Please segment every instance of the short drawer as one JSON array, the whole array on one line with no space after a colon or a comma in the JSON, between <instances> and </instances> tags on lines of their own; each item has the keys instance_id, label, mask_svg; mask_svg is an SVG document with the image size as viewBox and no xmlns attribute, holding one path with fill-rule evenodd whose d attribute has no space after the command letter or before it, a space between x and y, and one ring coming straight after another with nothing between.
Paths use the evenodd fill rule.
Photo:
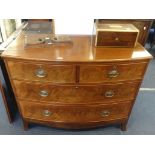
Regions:
<instances>
[{"instance_id":1,"label":"short drawer","mask_svg":"<svg viewBox=\"0 0 155 155\"><path fill-rule=\"evenodd\" d=\"M38 64L24 63L13 61L7 61L8 66L10 74L12 79L24 80L31 81L49 82L56 83L75 83L75 66L69 65L56 65L42 64Z\"/></svg>"},{"instance_id":2,"label":"short drawer","mask_svg":"<svg viewBox=\"0 0 155 155\"><path fill-rule=\"evenodd\" d=\"M74 122L72 123L79 122L89 122L94 121L92 122L102 121L106 121L118 119L123 118L127 118L131 108L132 104L132 102L125 102L115 103L111 105L107 104L108 105L101 105L103 104L97 105L96 104L89 106L65 106L67 105L61 106L45 105L39 103L23 101L19 101L20 106L23 117L26 118L43 121L63 122Z\"/></svg>"},{"instance_id":3,"label":"short drawer","mask_svg":"<svg viewBox=\"0 0 155 155\"><path fill-rule=\"evenodd\" d=\"M79 82L82 83L96 83L109 82L113 82L124 81L133 80L142 79L146 68L147 67L147 63L143 62L144 63L139 63L123 64L119 64L101 65L81 65L80 68L80 73Z\"/></svg>"},{"instance_id":4,"label":"short drawer","mask_svg":"<svg viewBox=\"0 0 155 155\"><path fill-rule=\"evenodd\" d=\"M14 84L16 92L17 97L21 99L37 101L44 102L50 102L55 104L57 103L61 104L65 103L72 104L78 103L79 104L83 104L87 102L103 102L107 101L109 102L114 101L127 100L134 99L138 88L139 87L139 83L125 83L101 85L96 86L83 85L58 85L60 86L47 84L31 83L27 83L20 81L14 81Z\"/></svg>"}]
</instances>

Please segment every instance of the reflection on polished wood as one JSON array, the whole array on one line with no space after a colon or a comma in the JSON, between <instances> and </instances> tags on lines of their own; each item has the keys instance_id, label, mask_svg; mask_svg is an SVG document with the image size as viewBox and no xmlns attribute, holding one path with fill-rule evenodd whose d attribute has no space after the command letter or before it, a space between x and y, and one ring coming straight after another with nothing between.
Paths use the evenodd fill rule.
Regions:
<instances>
[{"instance_id":1,"label":"reflection on polished wood","mask_svg":"<svg viewBox=\"0 0 155 155\"><path fill-rule=\"evenodd\" d=\"M76 129L103 126L109 124L120 124L122 130L125 130L137 94L149 62L152 57L139 43L133 48L111 48L113 47L105 48L95 48L91 43L91 36L87 35L83 35L70 36L72 43L52 45L44 48L24 48L24 37L22 33L16 40L15 39L12 43L2 54L12 86L24 124L24 127L27 128L29 123L39 123L56 127Z\"/></svg>"},{"instance_id":2,"label":"reflection on polished wood","mask_svg":"<svg viewBox=\"0 0 155 155\"><path fill-rule=\"evenodd\" d=\"M24 36L22 35L20 36L19 36L3 54L4 57L12 58L16 58L30 60L37 60L55 62L90 62L95 61L93 62L105 61L103 62L110 61L124 61L128 60L132 61L133 60L146 59L150 59L151 55L139 44L137 44L135 48L104 48L100 47L96 48L91 44L91 36L84 36L86 35L80 36L82 35L76 36L70 36L71 40L72 40L72 44L58 45L52 45L48 47L42 48L34 48L24 49ZM137 54L139 55L137 58Z\"/></svg>"}]
</instances>

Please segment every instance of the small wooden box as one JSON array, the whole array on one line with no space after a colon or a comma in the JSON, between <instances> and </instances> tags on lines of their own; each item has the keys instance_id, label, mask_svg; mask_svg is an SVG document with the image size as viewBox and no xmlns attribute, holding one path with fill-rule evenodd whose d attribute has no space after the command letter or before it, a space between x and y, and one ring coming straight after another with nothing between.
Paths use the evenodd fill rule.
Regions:
<instances>
[{"instance_id":1,"label":"small wooden box","mask_svg":"<svg viewBox=\"0 0 155 155\"><path fill-rule=\"evenodd\" d=\"M94 38L96 48L97 47L103 46L114 47L134 47L137 41L138 37L139 31L134 25L130 24L105 24L95 23L95 38Z\"/></svg>"}]
</instances>

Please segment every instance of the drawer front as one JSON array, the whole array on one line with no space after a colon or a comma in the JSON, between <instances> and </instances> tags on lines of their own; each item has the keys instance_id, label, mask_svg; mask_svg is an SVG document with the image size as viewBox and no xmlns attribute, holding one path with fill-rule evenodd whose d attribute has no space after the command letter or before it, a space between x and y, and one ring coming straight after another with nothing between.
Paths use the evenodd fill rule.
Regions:
<instances>
[{"instance_id":1,"label":"drawer front","mask_svg":"<svg viewBox=\"0 0 155 155\"><path fill-rule=\"evenodd\" d=\"M134 47L137 37L138 33L136 32L104 32L100 31L98 32L97 41L97 46L117 46L130 47Z\"/></svg>"},{"instance_id":2,"label":"drawer front","mask_svg":"<svg viewBox=\"0 0 155 155\"><path fill-rule=\"evenodd\" d=\"M99 121L107 121L115 119L123 118L127 117L130 111L132 104L131 102L115 103L111 105L102 105L82 106L60 106L46 105L40 104L33 102L20 101L19 103L20 105L22 114L24 118L26 118L44 121L66 122L80 122Z\"/></svg>"},{"instance_id":3,"label":"drawer front","mask_svg":"<svg viewBox=\"0 0 155 155\"><path fill-rule=\"evenodd\" d=\"M41 64L19 63L21 62L8 61L8 66L11 76L12 79L17 79L21 80L34 81L48 82L57 83L75 83L75 66L67 65L57 65Z\"/></svg>"},{"instance_id":4,"label":"drawer front","mask_svg":"<svg viewBox=\"0 0 155 155\"><path fill-rule=\"evenodd\" d=\"M107 101L109 102L114 101L127 100L134 99L138 88L139 87L139 83L124 83L112 85L89 86L84 86L63 85L65 86L60 85L58 86L54 85L26 83L21 81L14 81L14 84L16 92L17 97L21 99L29 100L46 102L50 102L54 104L58 103L61 104L68 104L66 103L73 104L77 103L79 104L83 104L87 102L91 103L94 102L103 102Z\"/></svg>"},{"instance_id":5,"label":"drawer front","mask_svg":"<svg viewBox=\"0 0 155 155\"><path fill-rule=\"evenodd\" d=\"M126 64L114 65L116 64L110 65L106 65L104 66L100 65L93 66L95 65L81 65L80 68L80 83L94 83L111 82L124 81L142 79L144 74L144 72L147 66L147 63L134 63L132 64Z\"/></svg>"}]
</instances>

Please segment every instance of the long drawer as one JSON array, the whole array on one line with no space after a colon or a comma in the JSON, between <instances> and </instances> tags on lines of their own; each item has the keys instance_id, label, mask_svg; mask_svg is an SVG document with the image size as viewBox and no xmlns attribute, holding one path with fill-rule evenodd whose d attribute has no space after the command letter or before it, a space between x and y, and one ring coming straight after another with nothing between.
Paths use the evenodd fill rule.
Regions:
<instances>
[{"instance_id":1,"label":"long drawer","mask_svg":"<svg viewBox=\"0 0 155 155\"><path fill-rule=\"evenodd\" d=\"M80 83L94 83L111 82L126 81L131 80L142 79L146 68L147 67L147 63L143 62L145 63L138 63L124 64L120 64L102 65L80 65L80 80L79 78Z\"/></svg>"},{"instance_id":2,"label":"long drawer","mask_svg":"<svg viewBox=\"0 0 155 155\"><path fill-rule=\"evenodd\" d=\"M37 101L49 102L54 103L68 103L73 104L78 103L95 102L114 101L127 100L134 99L138 88L139 86L139 82L134 82L113 84L97 85L55 85L49 84L31 83L20 81L18 81L14 80L14 84L16 92L17 97L21 99Z\"/></svg>"},{"instance_id":3,"label":"long drawer","mask_svg":"<svg viewBox=\"0 0 155 155\"><path fill-rule=\"evenodd\" d=\"M75 66L71 65L56 65L40 64L27 63L11 61L7 61L8 67L10 71L11 77L13 79L23 80L32 81L48 82L55 83L75 83L76 75Z\"/></svg>"},{"instance_id":4,"label":"long drawer","mask_svg":"<svg viewBox=\"0 0 155 155\"><path fill-rule=\"evenodd\" d=\"M123 102L115 103L111 105L107 104L108 105L101 105L103 104L98 105L80 106L65 106L67 105L61 106L55 106L48 104L49 105L44 105L40 103L39 104L34 102L20 101L19 102L20 106L23 117L26 118L37 120L45 121L62 122L88 122L95 121L93 122L102 121L107 121L122 118L127 118L129 114L132 104L133 103L129 101L127 102Z\"/></svg>"}]
</instances>

